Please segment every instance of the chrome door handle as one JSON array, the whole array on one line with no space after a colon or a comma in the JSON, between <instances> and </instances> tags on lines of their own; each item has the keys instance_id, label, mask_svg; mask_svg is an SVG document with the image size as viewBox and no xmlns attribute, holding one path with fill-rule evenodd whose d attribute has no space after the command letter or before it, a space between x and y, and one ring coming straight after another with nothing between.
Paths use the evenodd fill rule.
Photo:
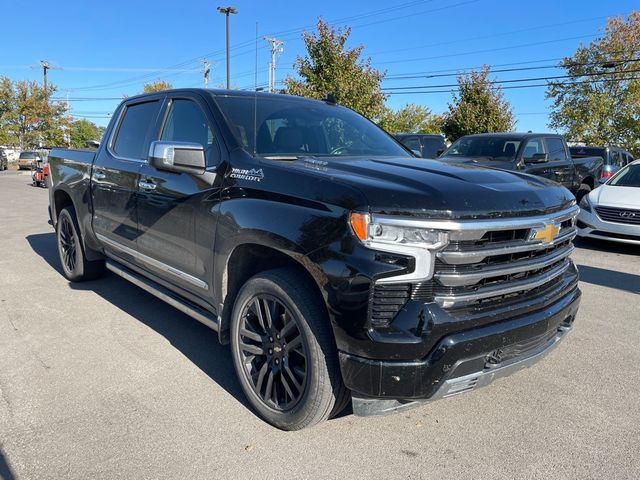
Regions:
<instances>
[{"instance_id":1,"label":"chrome door handle","mask_svg":"<svg viewBox=\"0 0 640 480\"><path fill-rule=\"evenodd\" d=\"M153 190L156 188L156 184L152 182L149 182L144 180L140 180L138 184L139 187L145 190Z\"/></svg>"},{"instance_id":2,"label":"chrome door handle","mask_svg":"<svg viewBox=\"0 0 640 480\"><path fill-rule=\"evenodd\" d=\"M103 180L106 178L106 174L100 171L94 171L94 175L93 175L95 180Z\"/></svg>"}]
</instances>

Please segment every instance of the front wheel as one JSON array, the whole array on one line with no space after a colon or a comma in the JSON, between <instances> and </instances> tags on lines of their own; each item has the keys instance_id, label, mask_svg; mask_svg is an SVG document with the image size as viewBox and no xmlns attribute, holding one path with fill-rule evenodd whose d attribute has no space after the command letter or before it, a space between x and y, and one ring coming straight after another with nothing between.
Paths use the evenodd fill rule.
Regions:
<instances>
[{"instance_id":1,"label":"front wheel","mask_svg":"<svg viewBox=\"0 0 640 480\"><path fill-rule=\"evenodd\" d=\"M93 279L99 277L104 271L104 261L100 260L96 261L87 261L81 239L78 225L74 208L70 206L63 209L58 216L57 231L57 240L59 255L62 264L64 276L72 282L76 282Z\"/></svg>"},{"instance_id":2,"label":"front wheel","mask_svg":"<svg viewBox=\"0 0 640 480\"><path fill-rule=\"evenodd\" d=\"M258 274L249 280L240 291L235 303L231 323L231 349L236 372L245 395L257 413L269 423L283 430L299 430L316 424L329 418L337 402L342 403L345 394L338 363L338 357L329 320L320 297L316 294L310 281L293 269L278 269Z\"/></svg>"}]
</instances>

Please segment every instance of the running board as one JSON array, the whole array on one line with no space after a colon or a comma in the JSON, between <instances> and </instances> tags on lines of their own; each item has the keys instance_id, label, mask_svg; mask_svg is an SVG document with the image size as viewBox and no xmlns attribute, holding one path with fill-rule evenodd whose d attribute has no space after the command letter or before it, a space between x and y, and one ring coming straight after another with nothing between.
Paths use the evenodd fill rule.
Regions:
<instances>
[{"instance_id":1,"label":"running board","mask_svg":"<svg viewBox=\"0 0 640 480\"><path fill-rule=\"evenodd\" d=\"M113 260L108 259L105 261L107 269L160 299L217 332L219 331L219 323L211 313L182 299L178 296L166 288L114 262Z\"/></svg>"}]
</instances>

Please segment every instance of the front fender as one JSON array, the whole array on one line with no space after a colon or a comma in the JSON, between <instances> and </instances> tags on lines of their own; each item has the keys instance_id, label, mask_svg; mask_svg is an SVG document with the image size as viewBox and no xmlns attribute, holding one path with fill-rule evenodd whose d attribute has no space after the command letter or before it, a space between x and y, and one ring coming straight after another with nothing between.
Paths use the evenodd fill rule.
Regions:
<instances>
[{"instance_id":1,"label":"front fender","mask_svg":"<svg viewBox=\"0 0 640 480\"><path fill-rule=\"evenodd\" d=\"M228 200L222 203L215 243L215 278L223 281L213 282L216 286L215 295L222 302L226 296L225 281L228 262L235 248L247 244L255 244L271 248L292 258L302 265L320 285L323 280L308 255L313 252L342 239L348 232L347 211L338 207L330 207L321 203L308 201L300 202L269 200L250 198L237 198Z\"/></svg>"}]
</instances>

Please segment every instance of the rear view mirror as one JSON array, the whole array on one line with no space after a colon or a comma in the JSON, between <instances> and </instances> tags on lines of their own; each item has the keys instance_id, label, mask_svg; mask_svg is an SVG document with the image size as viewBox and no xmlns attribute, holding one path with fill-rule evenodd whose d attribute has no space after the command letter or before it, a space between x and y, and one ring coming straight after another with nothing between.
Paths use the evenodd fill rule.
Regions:
<instances>
[{"instance_id":1,"label":"rear view mirror","mask_svg":"<svg viewBox=\"0 0 640 480\"><path fill-rule=\"evenodd\" d=\"M160 170L163 170L180 173L187 173L202 174L206 166L204 147L196 143L171 141L153 141L150 146L148 161L150 165Z\"/></svg>"},{"instance_id":2,"label":"rear view mirror","mask_svg":"<svg viewBox=\"0 0 640 480\"><path fill-rule=\"evenodd\" d=\"M548 161L548 154L546 153L537 153L533 155L534 156L524 158L524 162L527 163L543 163Z\"/></svg>"}]
</instances>

